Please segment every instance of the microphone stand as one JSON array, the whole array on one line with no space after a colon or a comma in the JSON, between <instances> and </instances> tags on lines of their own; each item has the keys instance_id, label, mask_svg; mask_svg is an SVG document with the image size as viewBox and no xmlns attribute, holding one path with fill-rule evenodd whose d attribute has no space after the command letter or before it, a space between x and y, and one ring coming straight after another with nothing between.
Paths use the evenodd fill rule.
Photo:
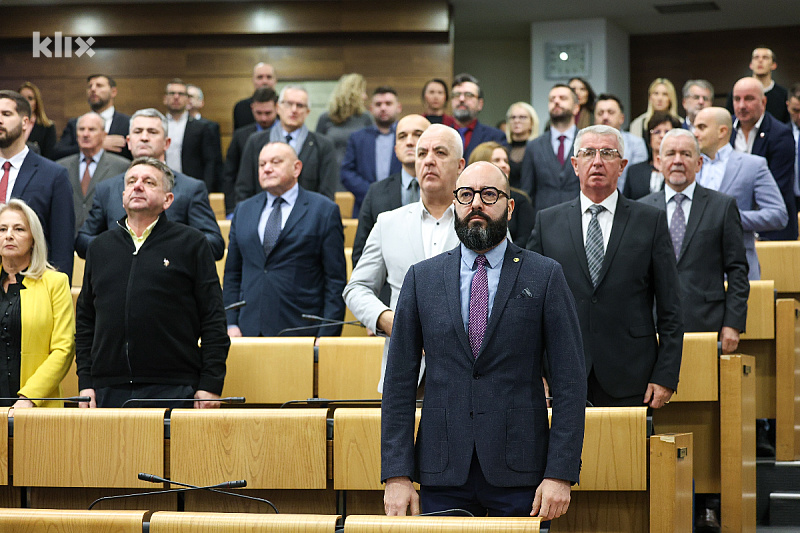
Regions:
<instances>
[{"instance_id":1,"label":"microphone stand","mask_svg":"<svg viewBox=\"0 0 800 533\"><path fill-rule=\"evenodd\" d=\"M93 501L87 509L92 510L95 505L103 501L161 494L186 492L196 490L205 490L230 494L223 491L215 490L219 487L230 488L240 488L246 486L246 480L240 480L236 481L228 482L202 487L196 486L188 486L189 488L172 489L148 492L135 493L102 497ZM160 482L155 480L147 480L155 483ZM166 484L170 482L165 480Z\"/></svg>"},{"instance_id":2,"label":"microphone stand","mask_svg":"<svg viewBox=\"0 0 800 533\"><path fill-rule=\"evenodd\" d=\"M274 504L268 500L247 495L219 490L216 487L222 486L222 488L242 488L246 487L246 480L233 481L224 483L210 487L199 487L192 485L169 480L162 477L151 474L143 473L139 473L137 477L141 480L156 483L164 483L178 485L189 488L183 489L171 489L177 491L186 491L198 489L202 490L206 490L235 497L253 500L268 504L277 515L279 512Z\"/></svg>"},{"instance_id":3,"label":"microphone stand","mask_svg":"<svg viewBox=\"0 0 800 533\"><path fill-rule=\"evenodd\" d=\"M204 401L225 403L238 404L242 404L246 403L246 397L224 397L226 398L212 399L200 399L192 398L188 399L172 398L131 398L127 400L122 404L121 408L125 408L127 404L134 402L146 403L165 402L197 402Z\"/></svg>"}]
</instances>

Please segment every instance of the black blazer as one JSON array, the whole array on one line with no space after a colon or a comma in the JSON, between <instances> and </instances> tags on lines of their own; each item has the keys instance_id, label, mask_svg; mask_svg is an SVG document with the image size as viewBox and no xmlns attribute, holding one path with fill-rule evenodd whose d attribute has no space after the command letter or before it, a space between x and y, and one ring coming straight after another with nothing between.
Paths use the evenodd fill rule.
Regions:
<instances>
[{"instance_id":1,"label":"black blazer","mask_svg":"<svg viewBox=\"0 0 800 533\"><path fill-rule=\"evenodd\" d=\"M241 100L235 104L233 111L233 128L236 130L247 125L254 123L255 119L252 112L251 105L253 101L252 95L251 97Z\"/></svg>"},{"instance_id":2,"label":"black blazer","mask_svg":"<svg viewBox=\"0 0 800 533\"><path fill-rule=\"evenodd\" d=\"M401 192L402 184L401 172L390 174L388 178L372 183L369 188L359 211L357 231L354 241L352 253L352 263L354 268L360 258L369 235L377 220L378 214L402 207L402 196Z\"/></svg>"},{"instance_id":3,"label":"black blazer","mask_svg":"<svg viewBox=\"0 0 800 533\"><path fill-rule=\"evenodd\" d=\"M651 193L650 186L651 174L654 169L649 162L640 162L629 167L626 181L622 193L626 197L633 200L637 200ZM661 190L665 187L662 181Z\"/></svg>"},{"instance_id":4,"label":"black blazer","mask_svg":"<svg viewBox=\"0 0 800 533\"><path fill-rule=\"evenodd\" d=\"M665 213L647 205L627 199L619 195L608 245L600 272L598 287L594 288L590 277L584 245L579 198L539 212L528 248L554 259L563 266L565 275L576 301L584 343L587 376L593 368L597 380L608 394L620 398L644 394L650 382L677 390L682 352L683 326L676 262L669 234ZM652 315L655 304L657 324Z\"/></svg>"},{"instance_id":5,"label":"black blazer","mask_svg":"<svg viewBox=\"0 0 800 533\"><path fill-rule=\"evenodd\" d=\"M249 137L258 130L255 122L235 130L231 139L226 156L224 165L222 189L225 194L226 212L231 214L236 204L234 192L234 186L238 173L245 144Z\"/></svg>"},{"instance_id":6,"label":"black blazer","mask_svg":"<svg viewBox=\"0 0 800 533\"><path fill-rule=\"evenodd\" d=\"M53 150L52 155L53 161L79 152L79 148L77 138L77 117L69 120L62 134L61 138ZM108 134L111 135L121 135L125 138L129 133L129 116L115 110ZM126 144L118 154L129 159L134 159Z\"/></svg>"},{"instance_id":7,"label":"black blazer","mask_svg":"<svg viewBox=\"0 0 800 533\"><path fill-rule=\"evenodd\" d=\"M781 230L760 232L759 237L765 240L798 240L798 227L797 210L794 192L794 167L797 156L791 127L775 119L769 112L765 112L759 131L753 131L750 135L757 135L753 145L752 154L765 157L769 168L780 190L786 206L789 219L785 228ZM730 144L734 145L738 128L738 121L736 127L732 130Z\"/></svg>"},{"instance_id":8,"label":"black blazer","mask_svg":"<svg viewBox=\"0 0 800 533\"><path fill-rule=\"evenodd\" d=\"M459 486L465 484L475 451L488 483L500 487L537 486L546 477L578 482L584 423L586 384L578 322L573 301L559 264L508 243L483 343L476 358L473 354L461 315L460 272L461 246L410 267L398 299L384 383L382 410L381 479L404 475L430 486ZM414 443L415 397L422 350L426 358L426 386L419 429ZM544 362L549 365L553 406L552 425L548 428L548 416L541 374Z\"/></svg>"},{"instance_id":9,"label":"black blazer","mask_svg":"<svg viewBox=\"0 0 800 533\"><path fill-rule=\"evenodd\" d=\"M507 140L505 134L498 129L481 123L478 121L474 128L468 145L464 147L464 158L467 162L471 154L475 147L482 143L490 141L494 141L504 146L507 146Z\"/></svg>"},{"instance_id":10,"label":"black blazer","mask_svg":"<svg viewBox=\"0 0 800 533\"><path fill-rule=\"evenodd\" d=\"M744 244L742 225L736 201L733 197L696 185L681 251L677 263L685 330L690 332L719 331L724 325L744 332L746 323L747 301L749 295L748 266ZM665 191L660 191L641 198L641 202L666 212ZM728 285L727 292L724 283L727 275Z\"/></svg>"},{"instance_id":11,"label":"black blazer","mask_svg":"<svg viewBox=\"0 0 800 533\"><path fill-rule=\"evenodd\" d=\"M546 133L527 143L523 159L519 188L526 192L530 197L533 204L534 212L550 207L575 198L580 190L579 181L568 156L563 165L560 164L550 142L550 134ZM574 148L570 145L565 147L565 154L571 154Z\"/></svg>"},{"instance_id":12,"label":"black blazer","mask_svg":"<svg viewBox=\"0 0 800 533\"><path fill-rule=\"evenodd\" d=\"M218 192L222 190L222 178L221 171L222 161L219 138L213 127L213 123L205 119L194 119L190 117L185 128L181 153L182 173L204 182L209 192Z\"/></svg>"}]
</instances>

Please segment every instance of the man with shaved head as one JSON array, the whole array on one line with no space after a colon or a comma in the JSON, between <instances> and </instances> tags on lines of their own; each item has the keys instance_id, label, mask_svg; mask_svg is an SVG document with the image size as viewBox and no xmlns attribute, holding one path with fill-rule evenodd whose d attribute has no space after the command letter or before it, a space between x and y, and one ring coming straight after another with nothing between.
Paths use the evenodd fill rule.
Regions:
<instances>
[{"instance_id":1,"label":"man with shaved head","mask_svg":"<svg viewBox=\"0 0 800 533\"><path fill-rule=\"evenodd\" d=\"M793 135L790 128L775 118L766 108L767 101L762 84L756 78L746 77L736 82L733 91L733 106L736 118L731 133L730 142L736 151L765 157L769 168L780 190L788 215L786 227L779 230L760 232L759 237L765 240L798 240L798 226L794 187L794 174L796 154Z\"/></svg>"},{"instance_id":2,"label":"man with shaved head","mask_svg":"<svg viewBox=\"0 0 800 533\"><path fill-rule=\"evenodd\" d=\"M277 77L273 66L263 62L259 62L254 66L253 71L252 80L254 91L264 87L268 87L274 90L277 83ZM251 106L254 100L252 96L236 103L233 110L233 126L234 130L255 122L255 118L251 110Z\"/></svg>"},{"instance_id":3,"label":"man with shaved head","mask_svg":"<svg viewBox=\"0 0 800 533\"><path fill-rule=\"evenodd\" d=\"M570 503L570 486L578 481L584 424L585 386L581 338L575 305L559 263L518 247L507 239L507 225L514 208L507 176L490 162L476 162L460 175L454 191L455 228L460 244L454 249L412 266L405 278L393 321L395 336L390 348L382 406L382 477L386 482L384 502L387 515L415 514L464 509L478 516L538 516L548 520L564 515ZM427 361L426 391L414 450L415 388L423 347ZM546 394L540 370L546 366L553 398L552 424L548 427ZM420 495L413 489L412 480L420 483Z\"/></svg>"},{"instance_id":4,"label":"man with shaved head","mask_svg":"<svg viewBox=\"0 0 800 533\"><path fill-rule=\"evenodd\" d=\"M345 302L356 318L373 332L391 337L395 309L404 277L411 265L452 248L458 241L453 225L453 191L458 176L464 168L462 141L457 131L447 126L436 124L427 128L420 136L415 149L415 174L419 184L420 200L379 215L366 241L362 255L344 291ZM379 297L385 283L390 286L389 305L385 304ZM382 392L388 345L387 339L378 390ZM420 378L425 370L423 361Z\"/></svg>"},{"instance_id":5,"label":"man with shaved head","mask_svg":"<svg viewBox=\"0 0 800 533\"><path fill-rule=\"evenodd\" d=\"M719 107L711 107L699 111L694 122L694 133L698 140L703 157L703 164L697 175L697 181L701 186L733 196L736 200L742 223L744 243L749 267L749 280L760 280L760 268L755 247L755 232L767 232L785 228L788 218L785 203L764 158L735 151L729 143L732 120L727 110Z\"/></svg>"}]
</instances>

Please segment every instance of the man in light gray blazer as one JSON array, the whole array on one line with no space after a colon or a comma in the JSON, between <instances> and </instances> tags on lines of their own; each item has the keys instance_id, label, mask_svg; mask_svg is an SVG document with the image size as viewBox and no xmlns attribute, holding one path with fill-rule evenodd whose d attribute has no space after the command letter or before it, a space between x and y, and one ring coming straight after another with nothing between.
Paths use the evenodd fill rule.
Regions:
<instances>
[{"instance_id":1,"label":"man in light gray blazer","mask_svg":"<svg viewBox=\"0 0 800 533\"><path fill-rule=\"evenodd\" d=\"M130 160L103 150L102 146L106 135L104 127L105 121L98 113L88 112L77 119L77 139L80 152L60 159L56 162L67 169L73 193L76 235L91 209L96 185L106 179L124 173L130 164Z\"/></svg>"},{"instance_id":2,"label":"man in light gray blazer","mask_svg":"<svg viewBox=\"0 0 800 533\"><path fill-rule=\"evenodd\" d=\"M781 230L787 225L788 217L786 206L777 184L768 167L766 159L762 157L735 151L729 144L732 120L729 112L723 108L711 107L699 111L694 122L694 133L698 140L703 156L703 165L696 181L702 186L735 197L741 217L746 252L749 268L749 280L760 280L760 268L755 247L755 232Z\"/></svg>"},{"instance_id":3,"label":"man in light gray blazer","mask_svg":"<svg viewBox=\"0 0 800 533\"><path fill-rule=\"evenodd\" d=\"M395 308L406 272L414 264L455 247L459 242L454 229L453 192L457 178L464 167L463 144L457 131L447 126L433 124L421 135L417 145L416 173L420 186L420 201L380 214L368 238L362 255L343 293L347 305L357 319L373 332L391 337ZM385 282L391 287L390 306L385 305L378 297ZM383 357L381 378L377 389L382 392L389 343L387 339ZM424 370L424 359L420 372L420 379Z\"/></svg>"}]
</instances>

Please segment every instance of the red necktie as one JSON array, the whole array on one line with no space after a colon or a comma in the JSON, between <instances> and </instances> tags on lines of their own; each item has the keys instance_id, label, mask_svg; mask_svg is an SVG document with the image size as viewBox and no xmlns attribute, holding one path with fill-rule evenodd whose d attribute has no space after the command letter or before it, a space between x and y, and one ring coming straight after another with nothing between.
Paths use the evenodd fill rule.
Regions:
<instances>
[{"instance_id":1,"label":"red necktie","mask_svg":"<svg viewBox=\"0 0 800 533\"><path fill-rule=\"evenodd\" d=\"M559 163L563 166L565 162L565 142L566 136L562 135L558 137L559 140L559 144L557 156Z\"/></svg>"},{"instance_id":2,"label":"red necktie","mask_svg":"<svg viewBox=\"0 0 800 533\"><path fill-rule=\"evenodd\" d=\"M84 197L86 196L89 186L91 179L90 166L93 160L90 156L85 159L86 164L85 171L82 178L81 183L82 190Z\"/></svg>"},{"instance_id":3,"label":"red necktie","mask_svg":"<svg viewBox=\"0 0 800 533\"><path fill-rule=\"evenodd\" d=\"M9 180L10 171L11 165L10 161L6 161L2 166L4 172L3 173L2 179L0 179L0 203L6 203L6 198Z\"/></svg>"}]
</instances>

